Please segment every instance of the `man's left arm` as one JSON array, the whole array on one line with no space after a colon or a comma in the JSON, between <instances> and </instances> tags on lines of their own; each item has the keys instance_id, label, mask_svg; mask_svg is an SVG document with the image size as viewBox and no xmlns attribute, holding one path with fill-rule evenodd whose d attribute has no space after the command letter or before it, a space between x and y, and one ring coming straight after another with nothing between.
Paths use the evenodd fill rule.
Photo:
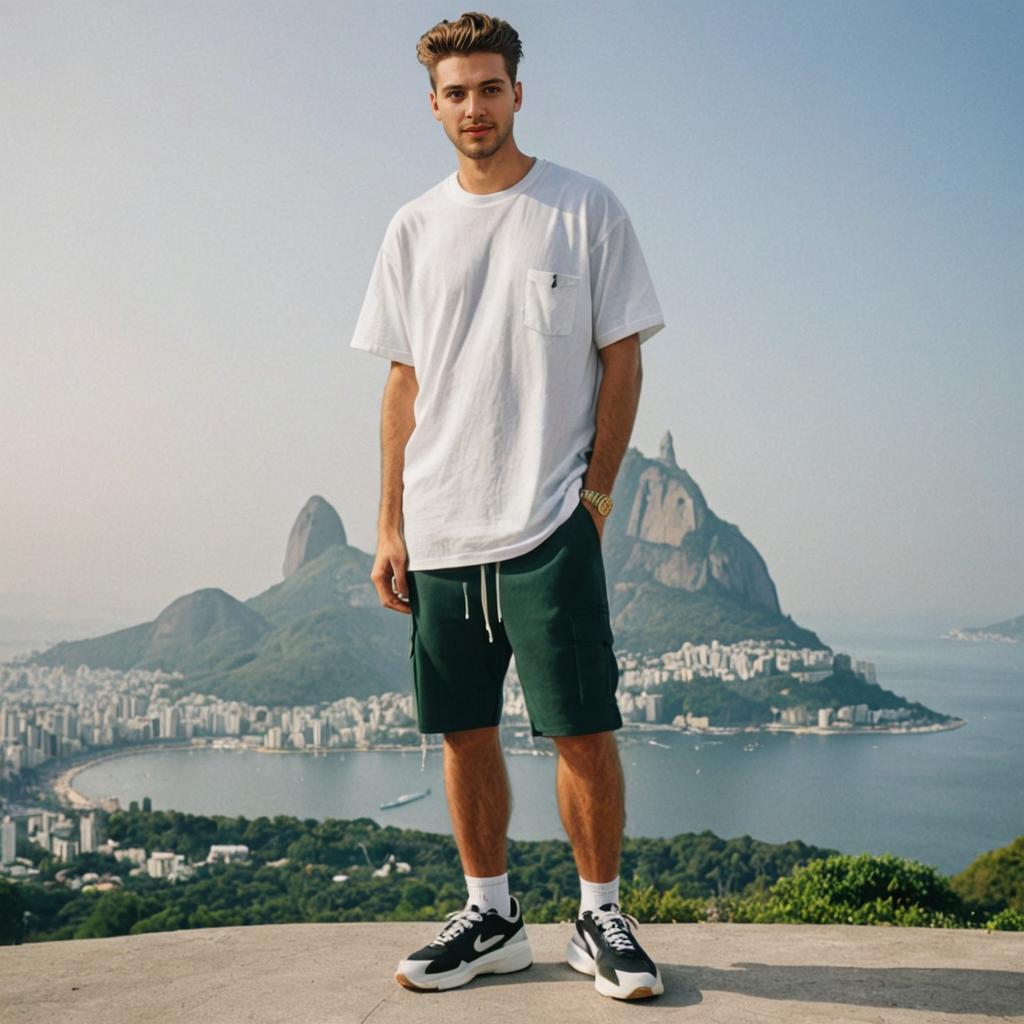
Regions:
<instances>
[{"instance_id":1,"label":"man's left arm","mask_svg":"<svg viewBox=\"0 0 1024 1024\"><path fill-rule=\"evenodd\" d=\"M639 335L635 333L618 341L599 348L598 353L603 365L603 375L598 395L596 411L596 429L593 449L582 486L610 495L632 433L641 392L642 372ZM589 502L583 501L602 538L605 519Z\"/></svg>"}]
</instances>

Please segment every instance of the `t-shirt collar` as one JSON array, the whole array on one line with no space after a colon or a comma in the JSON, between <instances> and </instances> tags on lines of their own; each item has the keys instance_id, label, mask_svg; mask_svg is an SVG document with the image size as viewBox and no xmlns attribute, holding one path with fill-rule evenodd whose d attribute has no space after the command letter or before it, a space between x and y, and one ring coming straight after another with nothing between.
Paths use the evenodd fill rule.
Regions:
<instances>
[{"instance_id":1,"label":"t-shirt collar","mask_svg":"<svg viewBox=\"0 0 1024 1024\"><path fill-rule=\"evenodd\" d=\"M532 167L518 182L506 189L488 194L478 194L467 192L459 183L457 170L446 179L446 194L455 201L470 206L488 206L504 202L532 186L548 164L544 158L537 157Z\"/></svg>"}]
</instances>

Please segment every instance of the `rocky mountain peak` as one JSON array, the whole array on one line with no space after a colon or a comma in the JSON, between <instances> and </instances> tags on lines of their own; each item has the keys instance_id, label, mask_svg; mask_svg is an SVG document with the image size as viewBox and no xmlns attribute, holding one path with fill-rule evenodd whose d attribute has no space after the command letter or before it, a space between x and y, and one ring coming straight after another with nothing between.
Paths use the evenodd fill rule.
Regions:
<instances>
[{"instance_id":1,"label":"rocky mountain peak","mask_svg":"<svg viewBox=\"0 0 1024 1024\"><path fill-rule=\"evenodd\" d=\"M319 495L314 495L308 500L299 513L288 538L283 573L285 578L290 577L304 565L316 558L329 547L336 544L347 544L346 534L341 519L332 505Z\"/></svg>"},{"instance_id":2,"label":"rocky mountain peak","mask_svg":"<svg viewBox=\"0 0 1024 1024\"><path fill-rule=\"evenodd\" d=\"M612 532L608 555L610 567L620 580L638 583L648 578L670 588L696 592L710 589L727 592L773 614L781 614L777 593L762 557L736 526L720 519L709 507L701 488L689 473L676 463L671 434L667 432L661 441L659 458L647 458L635 449L628 449L613 496L617 507L623 509L621 533Z\"/></svg>"},{"instance_id":3,"label":"rocky mountain peak","mask_svg":"<svg viewBox=\"0 0 1024 1024\"><path fill-rule=\"evenodd\" d=\"M639 475L626 528L627 535L646 542L679 546L687 535L700 530L707 519L708 507L701 489L685 470L679 469L673 460L668 471L663 459L651 460Z\"/></svg>"}]
</instances>

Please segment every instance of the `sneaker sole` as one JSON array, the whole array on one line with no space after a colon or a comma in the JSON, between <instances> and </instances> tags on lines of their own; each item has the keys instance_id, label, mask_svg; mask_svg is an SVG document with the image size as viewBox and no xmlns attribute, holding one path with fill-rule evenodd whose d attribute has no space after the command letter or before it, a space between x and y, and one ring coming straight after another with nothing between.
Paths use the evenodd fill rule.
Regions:
<instances>
[{"instance_id":1,"label":"sneaker sole","mask_svg":"<svg viewBox=\"0 0 1024 1024\"><path fill-rule=\"evenodd\" d=\"M614 998L628 1000L649 998L663 993L664 987L660 976L645 972L626 976L632 979L624 984L616 985L597 972L595 962L588 952L582 951L570 937L565 950L566 958L570 966L581 973L594 977L596 989L600 994Z\"/></svg>"},{"instance_id":2,"label":"sneaker sole","mask_svg":"<svg viewBox=\"0 0 1024 1024\"><path fill-rule=\"evenodd\" d=\"M466 984L479 975L492 973L497 974L513 973L527 969L533 962L532 950L527 939L514 942L447 973L421 978L416 981L411 980L408 975L419 961L401 962L394 976L399 985L409 990L422 992L452 989Z\"/></svg>"}]
</instances>

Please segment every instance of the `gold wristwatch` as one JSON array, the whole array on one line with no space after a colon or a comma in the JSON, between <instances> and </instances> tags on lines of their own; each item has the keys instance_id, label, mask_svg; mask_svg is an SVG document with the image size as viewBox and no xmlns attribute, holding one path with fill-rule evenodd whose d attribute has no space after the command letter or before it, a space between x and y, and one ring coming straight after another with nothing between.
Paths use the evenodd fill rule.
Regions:
<instances>
[{"instance_id":1,"label":"gold wristwatch","mask_svg":"<svg viewBox=\"0 0 1024 1024\"><path fill-rule=\"evenodd\" d=\"M612 498L608 495L592 489L581 489L580 494L581 499L587 500L604 517L608 516L612 508L613 503Z\"/></svg>"}]
</instances>

